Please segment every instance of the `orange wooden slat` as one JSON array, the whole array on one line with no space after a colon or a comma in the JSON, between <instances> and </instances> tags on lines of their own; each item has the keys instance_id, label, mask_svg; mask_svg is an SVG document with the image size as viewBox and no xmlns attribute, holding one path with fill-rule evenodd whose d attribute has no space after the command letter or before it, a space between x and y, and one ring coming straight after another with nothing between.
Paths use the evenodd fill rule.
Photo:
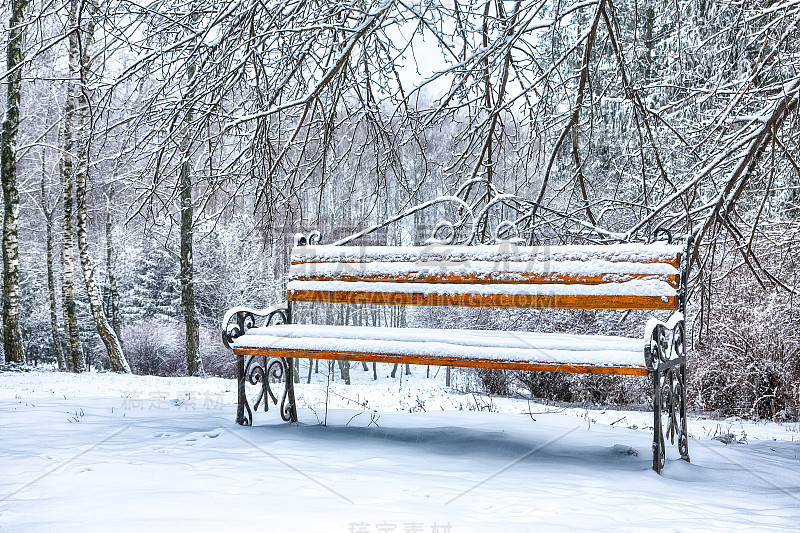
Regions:
<instances>
[{"instance_id":1,"label":"orange wooden slat","mask_svg":"<svg viewBox=\"0 0 800 533\"><path fill-rule=\"evenodd\" d=\"M320 350L291 350L279 348L258 348L234 347L234 354L249 356L280 357L376 362L417 364L421 365L446 366L535 371L593 374L633 375L646 376L650 373L645 367L623 366L603 366L522 361L473 358L468 359L427 356L354 352L347 351L335 352Z\"/></svg>"},{"instance_id":2,"label":"orange wooden slat","mask_svg":"<svg viewBox=\"0 0 800 533\"><path fill-rule=\"evenodd\" d=\"M287 300L297 302L341 303L362 304L442 306L561 309L612 309L625 310L636 309L659 310L678 310L678 296L663 297L659 296L624 295L542 295L520 294L429 294L409 292L402 293L390 292L293 290L287 292Z\"/></svg>"},{"instance_id":3,"label":"orange wooden slat","mask_svg":"<svg viewBox=\"0 0 800 533\"><path fill-rule=\"evenodd\" d=\"M331 281L354 282L388 282L411 283L466 284L567 284L596 285L606 283L653 279L664 281L675 288L679 288L679 275L640 273L625 274L611 273L590 276L584 275L565 274L556 272L545 273L533 272L507 273L498 272L482 274L445 274L427 275L414 272L400 274L378 275L337 274L332 276L324 274L300 275L292 275L290 281Z\"/></svg>"}]
</instances>

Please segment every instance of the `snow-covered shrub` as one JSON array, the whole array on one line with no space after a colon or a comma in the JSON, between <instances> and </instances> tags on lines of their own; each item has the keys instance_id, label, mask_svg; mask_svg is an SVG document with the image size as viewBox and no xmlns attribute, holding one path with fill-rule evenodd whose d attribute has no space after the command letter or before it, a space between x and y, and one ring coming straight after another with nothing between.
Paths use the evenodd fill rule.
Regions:
<instances>
[{"instance_id":1,"label":"snow-covered shrub","mask_svg":"<svg viewBox=\"0 0 800 533\"><path fill-rule=\"evenodd\" d=\"M498 369L478 368L477 372L482 388L482 392L491 395L510 396L510 389L512 372L506 370Z\"/></svg>"},{"instance_id":2,"label":"snow-covered shrub","mask_svg":"<svg viewBox=\"0 0 800 533\"><path fill-rule=\"evenodd\" d=\"M185 375L186 362L183 356L182 343L179 332L181 325L175 321L163 320L151 320L139 322L125 326L123 330L124 350L132 371L137 374L166 376Z\"/></svg>"},{"instance_id":3,"label":"snow-covered shrub","mask_svg":"<svg viewBox=\"0 0 800 533\"><path fill-rule=\"evenodd\" d=\"M689 394L691 403L698 408L723 414L782 421L800 419L800 310L793 295L766 283L762 287L750 272L741 268L700 288L697 302L699 309L693 322L693 346L689 351ZM785 261L772 266L786 280L799 271L793 264L793 254L786 249Z\"/></svg>"},{"instance_id":4,"label":"snow-covered shrub","mask_svg":"<svg viewBox=\"0 0 800 533\"><path fill-rule=\"evenodd\" d=\"M524 372L520 371L515 373L514 377L517 382L531 398L544 399L554 401L572 401L572 394L569 377L568 375L561 373L539 372Z\"/></svg>"},{"instance_id":5,"label":"snow-covered shrub","mask_svg":"<svg viewBox=\"0 0 800 533\"><path fill-rule=\"evenodd\" d=\"M574 374L570 378L573 401L598 405L618 405L633 404L637 405L648 404L652 401L652 380L648 377L610 375Z\"/></svg>"},{"instance_id":6,"label":"snow-covered shrub","mask_svg":"<svg viewBox=\"0 0 800 533\"><path fill-rule=\"evenodd\" d=\"M186 374L186 359L184 347L183 321L154 319L126 325L123 329L124 350L132 371L137 374L167 376L181 376ZM210 376L233 378L235 374L235 359L232 353L222 345L218 329L201 327L200 336L201 353L205 373Z\"/></svg>"},{"instance_id":7,"label":"snow-covered shrub","mask_svg":"<svg viewBox=\"0 0 800 533\"><path fill-rule=\"evenodd\" d=\"M747 306L737 298L717 311L713 311L714 325L704 334L701 342L697 342L689 364L689 393L696 406L705 410L748 417L781 420L796 420L800 414L800 342L797 329L800 324L800 312L795 308L779 301L779 296L775 295L759 305Z\"/></svg>"},{"instance_id":8,"label":"snow-covered shrub","mask_svg":"<svg viewBox=\"0 0 800 533\"><path fill-rule=\"evenodd\" d=\"M223 346L219 329L201 327L200 334L201 358L202 356L204 370L206 375L227 378L235 378L235 357L232 352Z\"/></svg>"},{"instance_id":9,"label":"snow-covered shrub","mask_svg":"<svg viewBox=\"0 0 800 533\"><path fill-rule=\"evenodd\" d=\"M540 372L516 372L514 378L526 396L533 398L564 402L576 402L600 405L644 404L651 400L652 394L652 383L649 378L629 376L614 376Z\"/></svg>"}]
</instances>

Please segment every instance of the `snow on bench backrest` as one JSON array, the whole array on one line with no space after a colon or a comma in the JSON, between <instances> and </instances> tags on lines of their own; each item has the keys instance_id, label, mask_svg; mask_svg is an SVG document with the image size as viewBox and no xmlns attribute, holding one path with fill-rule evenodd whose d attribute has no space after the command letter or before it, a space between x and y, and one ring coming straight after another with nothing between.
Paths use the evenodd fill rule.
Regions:
<instances>
[{"instance_id":1,"label":"snow on bench backrest","mask_svg":"<svg viewBox=\"0 0 800 533\"><path fill-rule=\"evenodd\" d=\"M289 301L469 306L604 309L677 309L680 277L681 246L661 244L630 244L583 246L552 246L536 247L506 245L389 247L367 246L299 246L292 249L287 297Z\"/></svg>"}]
</instances>

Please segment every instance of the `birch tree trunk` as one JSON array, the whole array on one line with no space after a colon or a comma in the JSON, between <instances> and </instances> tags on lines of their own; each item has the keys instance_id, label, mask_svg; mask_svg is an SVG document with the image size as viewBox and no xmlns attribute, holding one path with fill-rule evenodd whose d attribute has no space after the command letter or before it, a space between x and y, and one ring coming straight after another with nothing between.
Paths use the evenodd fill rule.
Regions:
<instances>
[{"instance_id":1,"label":"birch tree trunk","mask_svg":"<svg viewBox=\"0 0 800 533\"><path fill-rule=\"evenodd\" d=\"M22 56L21 51L23 34L24 12L29 0L11 0L10 32L7 47L7 102L2 129L2 148L0 152L0 162L4 200L4 211L2 244L3 266L3 335L4 355L7 362L24 363L24 355L21 338L19 320L19 264L18 241L19 197L16 180L16 139L20 121L20 99Z\"/></svg>"},{"instance_id":2,"label":"birch tree trunk","mask_svg":"<svg viewBox=\"0 0 800 533\"><path fill-rule=\"evenodd\" d=\"M62 163L63 205L64 212L62 238L62 310L64 317L64 324L66 339L66 367L69 372L82 372L85 366L78 330L74 291L74 248L72 223L73 207L72 158L69 151L72 147L71 132L64 132L71 137L65 137L65 148ZM73 103L67 103L67 115L72 115ZM68 88L68 93L73 92Z\"/></svg>"},{"instance_id":3,"label":"birch tree trunk","mask_svg":"<svg viewBox=\"0 0 800 533\"><path fill-rule=\"evenodd\" d=\"M187 364L187 375L192 376L200 376L204 375L203 365L199 350L199 323L196 315L193 280L193 218L192 184L190 160L190 152L191 142L188 128L192 120L191 107L187 112L184 132L181 144L183 159L180 169L179 182L181 207L180 242L180 266L181 304L185 322L185 348ZM187 80L189 87L187 100L191 99L193 79L196 67L192 64L187 68Z\"/></svg>"},{"instance_id":4,"label":"birch tree trunk","mask_svg":"<svg viewBox=\"0 0 800 533\"><path fill-rule=\"evenodd\" d=\"M107 205L105 235L106 235L106 267L109 286L112 323L112 327L122 345L120 308L119 301L119 294L114 267L116 253L113 242L113 217L111 209L111 204L115 190L111 187L107 196Z\"/></svg>"},{"instance_id":5,"label":"birch tree trunk","mask_svg":"<svg viewBox=\"0 0 800 533\"><path fill-rule=\"evenodd\" d=\"M69 75L65 108L63 132L63 148L61 166L63 198L62 265L62 308L66 338L66 365L69 372L83 372L85 365L78 330L74 293L74 249L72 219L73 215L73 182L72 178L73 166L72 150L74 146L72 129L75 111L76 76L78 71L79 45L77 30L70 33L68 42L69 46ZM71 0L70 11L70 25L77 25L77 0Z\"/></svg>"},{"instance_id":6,"label":"birch tree trunk","mask_svg":"<svg viewBox=\"0 0 800 533\"><path fill-rule=\"evenodd\" d=\"M112 370L116 372L131 373L130 368L124 355L120 340L105 315L94 275L94 269L89 256L89 247L87 235L86 195L89 147L90 140L86 123L89 105L87 97L87 80L89 68L89 52L92 45L94 30L94 20L89 16L86 26L82 49L83 53L80 59L80 91L77 96L78 106L76 113L76 136L79 141L78 162L75 174L77 230L79 257L91 310L98 333L106 348ZM92 7L97 8L93 1Z\"/></svg>"},{"instance_id":7,"label":"birch tree trunk","mask_svg":"<svg viewBox=\"0 0 800 533\"><path fill-rule=\"evenodd\" d=\"M89 246L87 236L86 194L86 170L83 164L85 153L81 157L81 166L75 174L77 210L77 230L79 254L88 297L91 310L98 333L106 348L112 370L116 372L130 373L130 368L124 355L121 343L116 333L107 319L103 310L102 301L94 277L94 269L89 256ZM79 125L84 121L79 118Z\"/></svg>"}]
</instances>

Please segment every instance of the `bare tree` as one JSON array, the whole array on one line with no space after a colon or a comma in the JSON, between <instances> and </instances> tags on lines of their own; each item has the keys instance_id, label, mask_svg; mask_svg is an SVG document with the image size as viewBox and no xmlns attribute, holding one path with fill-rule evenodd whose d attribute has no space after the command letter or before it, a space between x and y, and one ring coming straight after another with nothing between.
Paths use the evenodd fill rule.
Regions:
<instances>
[{"instance_id":1,"label":"bare tree","mask_svg":"<svg viewBox=\"0 0 800 533\"><path fill-rule=\"evenodd\" d=\"M92 11L87 18L84 29L80 29L80 18L74 19L75 29L80 38L79 65L70 65L78 68L78 90L75 114L75 134L78 141L78 164L75 170L77 233L80 260L90 306L97 330L106 348L112 370L119 372L130 373L130 368L124 354L121 342L105 315L99 290L94 278L94 269L89 254L89 245L87 235L87 178L91 138L89 117L88 78L91 66L90 55L94 38L94 15L98 5L92 1L88 3ZM79 10L75 8L74 13L79 14ZM70 58L74 57L71 50Z\"/></svg>"},{"instance_id":2,"label":"bare tree","mask_svg":"<svg viewBox=\"0 0 800 533\"><path fill-rule=\"evenodd\" d=\"M180 265L181 303L185 324L185 346L187 366L187 375L192 376L200 376L204 374L202 358L200 354L199 323L196 315L194 289L193 247L194 219L194 206L192 196L192 172L190 160L190 147L191 139L187 131L181 139L181 149L184 155L184 159L181 163L179 173L180 205ZM186 77L190 96L195 69L195 65L189 64ZM185 121L190 124L192 120L192 112L189 108Z\"/></svg>"},{"instance_id":3,"label":"bare tree","mask_svg":"<svg viewBox=\"0 0 800 533\"><path fill-rule=\"evenodd\" d=\"M80 46L79 40L80 34L77 27L78 13L78 0L71 0L69 7L69 19L71 30L69 34L69 75L66 85L65 111L63 116L62 139L63 144L62 157L60 165L63 195L62 203L63 211L62 244L62 308L66 338L67 355L66 360L67 369L71 372L84 372L85 363L79 335L74 290L74 256L73 219L74 194L73 177L73 160L74 138L73 127L78 86Z\"/></svg>"}]
</instances>

